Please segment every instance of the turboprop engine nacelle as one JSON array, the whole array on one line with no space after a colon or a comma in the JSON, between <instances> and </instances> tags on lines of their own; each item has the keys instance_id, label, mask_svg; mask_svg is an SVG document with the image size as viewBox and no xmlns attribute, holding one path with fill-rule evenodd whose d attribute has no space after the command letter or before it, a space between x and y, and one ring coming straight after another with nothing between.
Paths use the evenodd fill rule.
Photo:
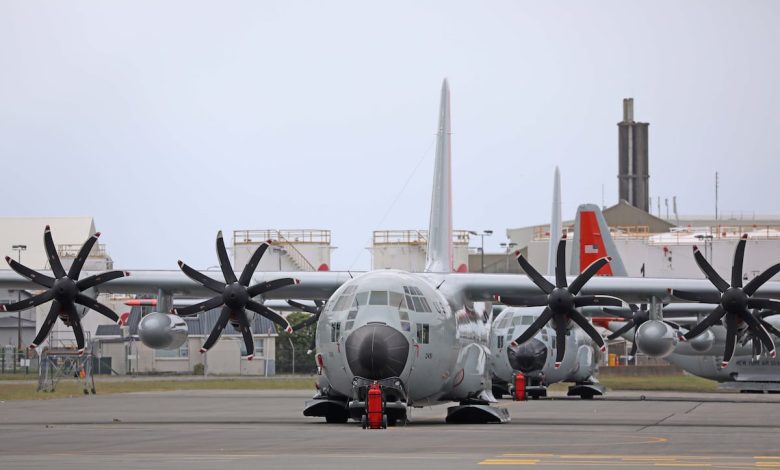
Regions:
<instances>
[{"instance_id":1,"label":"turboprop engine nacelle","mask_svg":"<svg viewBox=\"0 0 780 470\"><path fill-rule=\"evenodd\" d=\"M188 334L188 328L186 322L180 317L175 315L158 312L152 312L141 319L138 328L138 334L142 342L147 346L154 349L174 349L178 348L186 341Z\"/></svg>"},{"instance_id":2,"label":"turboprop engine nacelle","mask_svg":"<svg viewBox=\"0 0 780 470\"><path fill-rule=\"evenodd\" d=\"M705 352L709 351L712 347L714 342L715 337L711 330L707 329L701 334L687 341L692 349L698 352Z\"/></svg>"},{"instance_id":3,"label":"turboprop engine nacelle","mask_svg":"<svg viewBox=\"0 0 780 470\"><path fill-rule=\"evenodd\" d=\"M635 339L639 350L650 356L663 358L672 353L678 343L678 339L674 329L662 321L654 320L648 320L640 325L636 332Z\"/></svg>"}]
</instances>

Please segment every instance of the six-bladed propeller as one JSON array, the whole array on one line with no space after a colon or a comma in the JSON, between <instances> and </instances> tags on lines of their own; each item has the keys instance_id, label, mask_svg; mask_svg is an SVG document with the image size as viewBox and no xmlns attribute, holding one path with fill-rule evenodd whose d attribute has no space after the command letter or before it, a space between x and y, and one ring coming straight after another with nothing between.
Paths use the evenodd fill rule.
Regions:
<instances>
[{"instance_id":1,"label":"six-bladed propeller","mask_svg":"<svg viewBox=\"0 0 780 470\"><path fill-rule=\"evenodd\" d=\"M771 358L776 356L775 346L762 321L756 317L748 310L761 308L780 310L780 300L753 297L757 290L780 271L780 263L772 266L749 282L743 288L742 274L745 246L748 235L743 235L737 245L732 266L731 283L726 282L714 269L695 245L693 248L695 260L702 271L719 292L703 294L670 288L670 293L677 298L695 302L717 304L715 308L699 323L683 336L687 340L697 336L724 318L726 329L726 344L721 367L726 367L733 356L738 333L739 325L744 322L750 332L758 338L767 350Z\"/></svg>"},{"instance_id":2,"label":"six-bladed propeller","mask_svg":"<svg viewBox=\"0 0 780 470\"><path fill-rule=\"evenodd\" d=\"M632 347L629 354L631 356L635 356L637 349L636 332L642 324L650 319L650 313L647 309L647 304L641 304L641 307L634 304L629 304L632 314L623 327L609 335L606 339L611 340L616 339L633 328L634 330L634 339L632 342ZM603 312L608 314L623 317L622 311L610 308L603 308ZM680 329L679 325L670 321L664 320L662 321L676 330Z\"/></svg>"},{"instance_id":3,"label":"six-bladed propeller","mask_svg":"<svg viewBox=\"0 0 780 470\"><path fill-rule=\"evenodd\" d=\"M286 319L253 299L256 296L282 287L300 283L296 278L282 278L249 286L253 274L268 247L270 242L262 243L255 251L242 272L240 278L236 278L227 253L221 230L216 238L216 249L220 267L225 278L224 282L215 280L186 265L182 260L177 263L186 276L218 294L210 299L187 307L172 309L172 313L181 316L193 315L223 306L221 313L212 331L201 348L201 352L206 352L215 344L229 320L241 333L246 346L247 358L251 360L254 356L255 347L250 326L250 319L246 311L248 309L284 327L285 331L292 332L292 328Z\"/></svg>"},{"instance_id":4,"label":"six-bladed propeller","mask_svg":"<svg viewBox=\"0 0 780 470\"><path fill-rule=\"evenodd\" d=\"M100 235L96 233L85 241L67 272L63 267L52 238L50 227L46 225L44 233L44 246L54 278L43 274L21 264L7 256L6 260L12 269L22 276L47 289L44 292L22 301L0 306L0 311L16 311L35 307L52 300L51 306L42 326L29 348L34 349L45 340L58 316L65 324L73 329L79 353L83 353L85 346L84 334L76 303L96 311L115 322L120 323L118 315L106 306L82 292L108 281L130 275L124 271L110 271L89 276L79 281L79 275L90 252Z\"/></svg>"},{"instance_id":5,"label":"six-bladed propeller","mask_svg":"<svg viewBox=\"0 0 780 470\"><path fill-rule=\"evenodd\" d=\"M603 339L593 326L576 308L587 306L622 306L622 301L614 297L598 295L578 295L583 286L605 265L612 260L608 257L600 258L587 267L569 286L567 282L565 264L565 247L566 243L565 236L559 241L555 270L555 284L553 284L538 272L522 255L518 253L517 260L532 282L542 290L544 294L527 297L497 296L497 300L509 306L525 307L542 306L546 307L539 317L513 342L520 345L529 340L546 324L551 321L556 332L557 340L555 367L560 367L565 354L566 334L572 321L581 327L601 349L605 351L605 344Z\"/></svg>"}]
</instances>

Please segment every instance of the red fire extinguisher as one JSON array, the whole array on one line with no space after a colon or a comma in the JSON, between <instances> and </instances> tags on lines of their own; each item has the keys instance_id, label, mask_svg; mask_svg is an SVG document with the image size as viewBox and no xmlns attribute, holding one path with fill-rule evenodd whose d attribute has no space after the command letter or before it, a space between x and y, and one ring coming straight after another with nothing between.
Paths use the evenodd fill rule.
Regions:
<instances>
[{"instance_id":1,"label":"red fire extinguisher","mask_svg":"<svg viewBox=\"0 0 780 470\"><path fill-rule=\"evenodd\" d=\"M514 397L515 401L526 401L525 377L523 373L516 373L514 377Z\"/></svg>"}]
</instances>

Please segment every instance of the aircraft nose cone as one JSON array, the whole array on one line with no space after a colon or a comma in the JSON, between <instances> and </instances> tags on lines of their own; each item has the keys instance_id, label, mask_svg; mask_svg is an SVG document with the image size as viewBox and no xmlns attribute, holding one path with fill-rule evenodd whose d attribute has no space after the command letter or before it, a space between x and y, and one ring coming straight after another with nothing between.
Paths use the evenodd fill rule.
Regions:
<instances>
[{"instance_id":1,"label":"aircraft nose cone","mask_svg":"<svg viewBox=\"0 0 780 470\"><path fill-rule=\"evenodd\" d=\"M534 337L530 340L514 349L512 348L507 348L507 353L510 364L514 370L518 370L525 373L528 373L540 370L544 367L548 352L546 345Z\"/></svg>"},{"instance_id":2,"label":"aircraft nose cone","mask_svg":"<svg viewBox=\"0 0 780 470\"><path fill-rule=\"evenodd\" d=\"M401 332L384 324L368 324L353 331L346 339L346 355L348 364L353 374L367 379L376 380L400 376L406 364L409 351L409 342Z\"/></svg>"}]
</instances>

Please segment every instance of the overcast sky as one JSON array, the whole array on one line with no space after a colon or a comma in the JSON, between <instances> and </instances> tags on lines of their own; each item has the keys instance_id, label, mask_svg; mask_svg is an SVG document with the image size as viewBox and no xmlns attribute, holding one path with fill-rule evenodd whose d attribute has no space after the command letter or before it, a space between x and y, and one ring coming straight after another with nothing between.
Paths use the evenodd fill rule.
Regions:
<instances>
[{"instance_id":1,"label":"overcast sky","mask_svg":"<svg viewBox=\"0 0 780 470\"><path fill-rule=\"evenodd\" d=\"M680 214L714 213L714 172L721 171L721 211L779 215L777 188L780 171L780 52L780 2L716 1L493 2L181 1L42 2L1 0L0 5L0 153L3 171L0 216L93 215L118 268L174 268L179 257L201 269L215 264L214 237L218 229L311 228L333 231L333 269L368 269L371 233L378 229L427 228L439 94L442 78L449 77L452 94L454 228L495 231L487 247L498 250L507 228L548 222L554 165L561 165L564 218L572 218L578 203L593 202L611 204L617 201L617 129L623 97L635 97L635 119L650 123L650 194L677 198Z\"/></svg>"}]
</instances>

